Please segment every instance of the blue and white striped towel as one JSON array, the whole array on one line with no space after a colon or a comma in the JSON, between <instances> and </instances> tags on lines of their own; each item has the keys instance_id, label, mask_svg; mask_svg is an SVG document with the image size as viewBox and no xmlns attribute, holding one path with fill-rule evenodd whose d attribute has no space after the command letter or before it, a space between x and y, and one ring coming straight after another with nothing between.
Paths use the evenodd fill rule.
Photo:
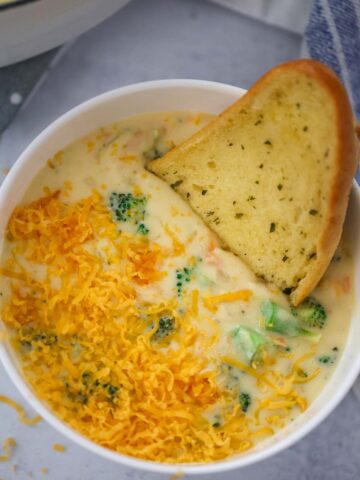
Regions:
<instances>
[{"instance_id":1,"label":"blue and white striped towel","mask_svg":"<svg viewBox=\"0 0 360 480\"><path fill-rule=\"evenodd\" d=\"M359 122L360 120L360 0L315 0L305 32L305 40L308 51L311 57L329 65L341 78L347 90L352 103L354 112Z\"/></svg>"},{"instance_id":2,"label":"blue and white striped towel","mask_svg":"<svg viewBox=\"0 0 360 480\"><path fill-rule=\"evenodd\" d=\"M305 41L308 52L311 57L329 65L339 76L342 80L347 90L352 103L353 109L358 121L360 121L360 0L315 0L305 32ZM357 172L356 179L360 184L360 171Z\"/></svg>"}]
</instances>

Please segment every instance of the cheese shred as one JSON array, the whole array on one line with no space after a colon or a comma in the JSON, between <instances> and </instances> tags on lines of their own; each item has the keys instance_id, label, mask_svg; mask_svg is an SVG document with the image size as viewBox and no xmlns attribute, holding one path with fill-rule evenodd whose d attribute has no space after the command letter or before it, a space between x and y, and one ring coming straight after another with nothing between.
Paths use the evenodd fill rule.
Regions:
<instances>
[{"instance_id":1,"label":"cheese shred","mask_svg":"<svg viewBox=\"0 0 360 480\"><path fill-rule=\"evenodd\" d=\"M63 445L58 443L54 443L52 447L54 451L61 453L65 452L66 451L66 447Z\"/></svg>"},{"instance_id":2,"label":"cheese shred","mask_svg":"<svg viewBox=\"0 0 360 480\"><path fill-rule=\"evenodd\" d=\"M16 441L11 437L7 437L9 438L6 438L3 444L3 449L5 453L6 454L0 455L0 462L5 462L11 459L13 450L16 445Z\"/></svg>"},{"instance_id":3,"label":"cheese shred","mask_svg":"<svg viewBox=\"0 0 360 480\"><path fill-rule=\"evenodd\" d=\"M24 424L30 426L34 425L40 422L41 421L41 417L40 416L36 416L32 418L27 417L24 409L20 404L4 395L0 395L0 402L5 404L9 406L15 410L18 414L19 421Z\"/></svg>"}]
</instances>

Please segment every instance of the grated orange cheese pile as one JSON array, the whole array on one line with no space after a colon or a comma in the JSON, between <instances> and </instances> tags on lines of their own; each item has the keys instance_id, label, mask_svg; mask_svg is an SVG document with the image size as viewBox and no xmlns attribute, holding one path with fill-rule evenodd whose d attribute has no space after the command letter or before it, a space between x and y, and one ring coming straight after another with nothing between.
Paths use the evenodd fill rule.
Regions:
<instances>
[{"instance_id":1,"label":"grated orange cheese pile","mask_svg":"<svg viewBox=\"0 0 360 480\"><path fill-rule=\"evenodd\" d=\"M215 360L211 356L208 341L198 329L199 304L201 300L215 310L219 303L241 299L245 301L251 296L250 290L204 299L199 298L199 291L193 291L189 297L190 308L180 315L176 298L145 303L139 301L137 291L138 286L156 283L167 273L161 270L164 256L178 254L180 247L172 233L174 251L167 252L146 238L119 232L102 196L95 191L89 197L73 203L66 203L60 192L49 192L40 200L15 209L8 227L8 238L12 246L12 253L0 272L10 280L10 300L3 304L2 318L14 333L13 342L22 358L25 374L40 398L48 402L60 418L89 438L103 446L128 455L161 462L204 462L213 461L248 450L261 436L270 435L284 423L292 407L306 409L306 401L295 389L302 358L295 362L287 376L274 370L276 360L270 359L262 365L247 366L230 357ZM252 415L244 415L233 392L223 387L219 379L223 364L230 365L253 376L264 396ZM158 343L151 340L162 314L171 315L175 320L177 328L170 341L165 339ZM218 407L224 420L222 426L215 426L206 418L206 411ZM213 338L216 342L216 323Z\"/></svg>"}]
</instances>

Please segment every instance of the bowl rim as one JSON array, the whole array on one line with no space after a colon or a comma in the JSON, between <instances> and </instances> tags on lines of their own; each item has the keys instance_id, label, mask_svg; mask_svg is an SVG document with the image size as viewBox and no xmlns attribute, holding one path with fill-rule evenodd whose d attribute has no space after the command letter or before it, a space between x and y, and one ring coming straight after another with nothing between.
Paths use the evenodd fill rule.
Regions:
<instances>
[{"instance_id":1,"label":"bowl rim","mask_svg":"<svg viewBox=\"0 0 360 480\"><path fill-rule=\"evenodd\" d=\"M263 449L258 451L249 451L242 455L206 464L173 464L144 460L122 454L101 446L83 436L58 418L55 413L36 397L30 387L15 366L4 345L0 341L0 359L9 377L24 398L37 413L49 424L67 438L91 452L117 463L144 471L165 474L180 474L203 475L223 472L247 466L266 459L286 449L304 437L317 426L328 416L347 394L360 372L360 354L357 355L352 368L345 381L323 408L305 423L283 438ZM165 88L206 89L239 96L245 93L244 89L218 82L189 79L170 79L142 82L115 89L94 97L78 105L62 115L45 128L28 146L18 158L0 187L0 206L15 187L16 180L24 165L29 162L32 154L44 140L61 126L84 114L87 110L103 103L112 98L124 96L146 90L157 90ZM352 190L356 204L360 206L360 188L354 180ZM352 322L359 312L358 304L353 311Z\"/></svg>"}]
</instances>

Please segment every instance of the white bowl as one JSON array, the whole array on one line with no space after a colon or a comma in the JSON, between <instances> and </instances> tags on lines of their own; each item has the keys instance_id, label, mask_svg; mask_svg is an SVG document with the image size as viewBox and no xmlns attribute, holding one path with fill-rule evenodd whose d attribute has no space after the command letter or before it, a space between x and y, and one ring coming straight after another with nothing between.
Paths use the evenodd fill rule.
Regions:
<instances>
[{"instance_id":1,"label":"white bowl","mask_svg":"<svg viewBox=\"0 0 360 480\"><path fill-rule=\"evenodd\" d=\"M6 9L0 9L0 67L20 61L55 47L77 36L101 22L125 5L130 0L39 0L35 1L29 0L24 0L20 2L10 2Z\"/></svg>"},{"instance_id":2,"label":"white bowl","mask_svg":"<svg viewBox=\"0 0 360 480\"><path fill-rule=\"evenodd\" d=\"M58 119L47 128L34 140L20 157L5 180L0 190L0 253L7 223L13 209L21 200L25 191L38 171L55 152L87 133L101 126L129 116L149 112L179 110L188 110L218 113L242 95L244 90L224 84L194 80L165 80L139 84L118 89L99 96L80 105ZM264 459L288 447L303 437L319 424L338 404L349 390L360 370L360 353L359 349L360 329L360 315L359 306L355 305L347 342L344 352L331 378L313 404L290 425L246 454L214 463L194 465L173 465L141 460L123 455L102 447L85 438L64 423L43 403L38 399L23 377L15 355L8 344L0 344L0 358L11 379L28 402L43 418L65 436L96 454L127 466L160 473L175 473L180 471L189 474L208 474L246 466ZM360 198L359 189L354 182L347 221L351 224L356 266L356 297L359 297L360 287Z\"/></svg>"}]
</instances>

